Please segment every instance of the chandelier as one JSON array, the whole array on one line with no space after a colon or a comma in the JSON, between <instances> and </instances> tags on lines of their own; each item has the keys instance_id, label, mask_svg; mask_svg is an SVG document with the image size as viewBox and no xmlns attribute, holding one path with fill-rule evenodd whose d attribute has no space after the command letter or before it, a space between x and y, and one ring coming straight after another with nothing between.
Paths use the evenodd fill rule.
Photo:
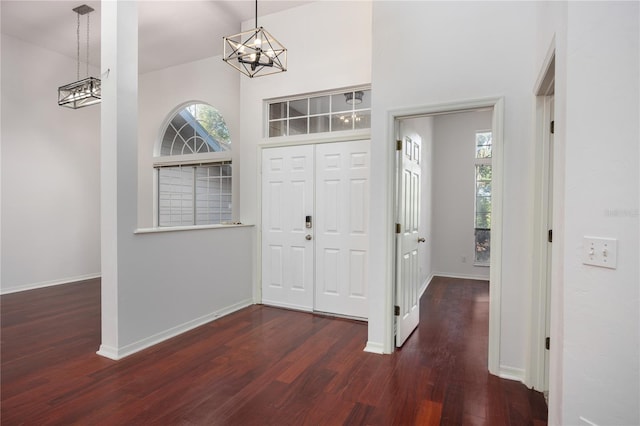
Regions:
<instances>
[{"instance_id":1,"label":"chandelier","mask_svg":"<svg viewBox=\"0 0 640 426\"><path fill-rule=\"evenodd\" d=\"M224 51L223 61L230 65L251 78L258 76L262 76L287 71L287 49L262 27L258 27L257 0L255 2L255 28L251 30L245 31L231 36L223 37Z\"/></svg>"},{"instance_id":2,"label":"chandelier","mask_svg":"<svg viewBox=\"0 0 640 426\"><path fill-rule=\"evenodd\" d=\"M77 81L58 88L58 105L74 109L96 104L101 102L101 80L94 77L89 77L89 45L90 25L89 14L95 9L85 4L72 9L77 15L77 25L76 29L77 43L76 55L77 57ZM86 77L81 80L80 77L80 15L86 15L87 28L86 47Z\"/></svg>"}]
</instances>

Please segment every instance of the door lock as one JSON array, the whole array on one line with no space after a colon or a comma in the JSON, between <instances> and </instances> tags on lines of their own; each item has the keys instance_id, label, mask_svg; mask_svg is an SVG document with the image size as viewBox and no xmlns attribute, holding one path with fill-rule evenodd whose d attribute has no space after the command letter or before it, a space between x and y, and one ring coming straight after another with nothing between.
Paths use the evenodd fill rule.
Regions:
<instances>
[{"instance_id":1,"label":"door lock","mask_svg":"<svg viewBox=\"0 0 640 426\"><path fill-rule=\"evenodd\" d=\"M306 240L311 240L312 238L313 237L309 234L308 233L305 237Z\"/></svg>"}]
</instances>

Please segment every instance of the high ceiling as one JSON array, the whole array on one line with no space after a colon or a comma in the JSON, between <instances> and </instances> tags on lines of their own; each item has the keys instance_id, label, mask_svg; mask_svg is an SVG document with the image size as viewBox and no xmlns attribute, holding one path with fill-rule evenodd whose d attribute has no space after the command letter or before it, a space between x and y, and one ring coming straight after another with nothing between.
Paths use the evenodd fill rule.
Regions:
<instances>
[{"instance_id":1,"label":"high ceiling","mask_svg":"<svg viewBox=\"0 0 640 426\"><path fill-rule=\"evenodd\" d=\"M216 55L222 54L222 37L239 32L241 22L255 19L255 2L250 0L139 0L139 72L143 73ZM90 39L89 58L92 65L98 66L100 58L100 1L34 0L0 0L2 33L76 59L76 36L77 14L71 10L84 3L96 10L90 14ZM260 0L258 4L259 17L311 2L310 0ZM81 17L81 31L80 35L81 59L85 58L86 44L86 15Z\"/></svg>"}]
</instances>

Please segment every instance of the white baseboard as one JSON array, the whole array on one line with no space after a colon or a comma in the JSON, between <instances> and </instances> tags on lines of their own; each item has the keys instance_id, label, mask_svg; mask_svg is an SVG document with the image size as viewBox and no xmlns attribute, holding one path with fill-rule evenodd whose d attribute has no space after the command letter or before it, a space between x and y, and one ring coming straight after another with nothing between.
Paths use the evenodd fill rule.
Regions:
<instances>
[{"instance_id":1,"label":"white baseboard","mask_svg":"<svg viewBox=\"0 0 640 426\"><path fill-rule=\"evenodd\" d=\"M521 368L512 367L503 365L500 365L499 372L499 377L506 379L519 381L525 384L525 370Z\"/></svg>"},{"instance_id":2,"label":"white baseboard","mask_svg":"<svg viewBox=\"0 0 640 426\"><path fill-rule=\"evenodd\" d=\"M120 348L115 348L102 345L96 354L115 360L119 360L181 334L246 307L253 305L253 299L247 299L232 305L224 308L218 311L208 314L140 340L124 346Z\"/></svg>"},{"instance_id":3,"label":"white baseboard","mask_svg":"<svg viewBox=\"0 0 640 426\"><path fill-rule=\"evenodd\" d=\"M444 273L436 272L432 275L446 278L450 278L465 279L472 280L489 281L489 277L476 276L474 275L458 274Z\"/></svg>"},{"instance_id":4,"label":"white baseboard","mask_svg":"<svg viewBox=\"0 0 640 426\"><path fill-rule=\"evenodd\" d=\"M422 297L422 296L432 281L435 275L432 274L432 275L425 280L422 285L420 290L419 297L419 298Z\"/></svg>"},{"instance_id":5,"label":"white baseboard","mask_svg":"<svg viewBox=\"0 0 640 426\"><path fill-rule=\"evenodd\" d=\"M384 354L384 346L380 343L368 341L364 349L364 352L366 352L378 354Z\"/></svg>"},{"instance_id":6,"label":"white baseboard","mask_svg":"<svg viewBox=\"0 0 640 426\"><path fill-rule=\"evenodd\" d=\"M5 288L0 289L0 295L1 295L19 292L37 289L66 284L82 281L93 279L101 277L101 273L93 273L79 276L71 277L55 280L47 281L36 283L26 284L13 287Z\"/></svg>"}]
</instances>

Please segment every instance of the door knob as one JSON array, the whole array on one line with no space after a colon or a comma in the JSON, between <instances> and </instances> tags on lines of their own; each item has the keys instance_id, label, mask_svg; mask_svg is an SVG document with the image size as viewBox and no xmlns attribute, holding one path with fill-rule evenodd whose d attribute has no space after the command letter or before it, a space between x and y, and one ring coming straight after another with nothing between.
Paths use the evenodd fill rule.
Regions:
<instances>
[{"instance_id":1,"label":"door knob","mask_svg":"<svg viewBox=\"0 0 640 426\"><path fill-rule=\"evenodd\" d=\"M419 243L423 243L426 242L426 239L422 237L419 237L418 240Z\"/></svg>"},{"instance_id":2,"label":"door knob","mask_svg":"<svg viewBox=\"0 0 640 426\"><path fill-rule=\"evenodd\" d=\"M311 240L312 238L313 237L309 234L308 233L305 237L306 240Z\"/></svg>"}]
</instances>

